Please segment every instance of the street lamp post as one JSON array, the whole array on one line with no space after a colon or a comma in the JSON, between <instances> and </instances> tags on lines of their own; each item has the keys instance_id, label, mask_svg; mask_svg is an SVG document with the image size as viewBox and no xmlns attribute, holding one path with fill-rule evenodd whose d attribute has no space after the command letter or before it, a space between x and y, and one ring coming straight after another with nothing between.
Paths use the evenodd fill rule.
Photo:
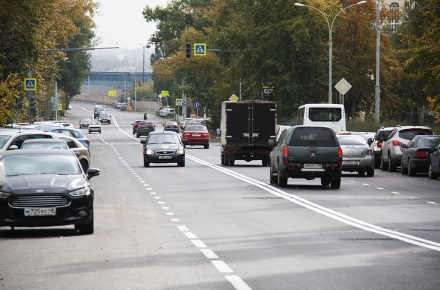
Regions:
<instances>
[{"instance_id":1,"label":"street lamp post","mask_svg":"<svg viewBox=\"0 0 440 290\"><path fill-rule=\"evenodd\" d=\"M294 6L303 7L308 7L316 10L322 14L325 18L327 22L329 35L329 73L328 94L328 103L331 104L332 102L332 32L334 21L341 12L351 7L362 4L366 3L366 1L360 1L360 2L350 5L342 9L336 14L332 20L331 24L330 25L329 19L326 14L317 8L309 5L307 5L300 3L295 3Z\"/></svg>"}]
</instances>

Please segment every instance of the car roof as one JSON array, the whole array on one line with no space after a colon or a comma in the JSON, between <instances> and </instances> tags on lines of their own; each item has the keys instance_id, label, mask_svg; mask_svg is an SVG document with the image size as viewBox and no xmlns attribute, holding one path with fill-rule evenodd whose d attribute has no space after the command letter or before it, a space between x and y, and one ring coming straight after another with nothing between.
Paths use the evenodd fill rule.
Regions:
<instances>
[{"instance_id":1,"label":"car roof","mask_svg":"<svg viewBox=\"0 0 440 290\"><path fill-rule=\"evenodd\" d=\"M150 132L149 135L149 136L154 135L169 134L174 134L178 136L179 136L179 134L173 131L152 131L154 132Z\"/></svg>"}]
</instances>

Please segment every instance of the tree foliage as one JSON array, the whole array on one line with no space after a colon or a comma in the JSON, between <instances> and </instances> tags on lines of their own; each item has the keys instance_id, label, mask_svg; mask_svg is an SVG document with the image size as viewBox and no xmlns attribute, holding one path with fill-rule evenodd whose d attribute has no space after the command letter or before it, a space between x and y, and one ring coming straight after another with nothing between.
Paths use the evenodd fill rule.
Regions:
<instances>
[{"instance_id":1,"label":"tree foliage","mask_svg":"<svg viewBox=\"0 0 440 290\"><path fill-rule=\"evenodd\" d=\"M0 81L4 89L0 95L0 100L7 97L13 89L9 80L13 77L19 80L31 76L37 78L38 84L36 94L37 104L43 104L52 94L53 80L61 80L60 88L64 88L68 96L75 94L79 91L80 84L90 69L90 61L88 53L67 54L63 52L54 52L46 53L46 49L75 47L80 48L89 47L94 37L92 29L94 26L93 17L98 6L93 0L54 0L50 1L40 0L0 0ZM19 111L19 120L27 120L27 102L23 88L23 83L17 95L24 109ZM71 60L67 63L61 63L57 62L67 57ZM6 122L2 118L0 123Z\"/></svg>"}]
</instances>

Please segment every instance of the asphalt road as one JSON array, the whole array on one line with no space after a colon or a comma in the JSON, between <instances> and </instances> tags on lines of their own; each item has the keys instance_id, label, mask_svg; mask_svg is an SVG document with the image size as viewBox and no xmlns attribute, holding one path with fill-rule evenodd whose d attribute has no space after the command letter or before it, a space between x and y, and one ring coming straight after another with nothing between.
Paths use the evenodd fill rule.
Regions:
<instances>
[{"instance_id":1,"label":"asphalt road","mask_svg":"<svg viewBox=\"0 0 440 290\"><path fill-rule=\"evenodd\" d=\"M18 228L13 232L8 228L0 228L0 289L256 289L440 289L440 203L439 192L440 180L431 180L425 175L410 177L377 169L373 178L344 174L340 189L322 188L319 180L288 179L288 188L280 189L269 184L269 167L261 167L261 162L236 161L236 165L231 167L221 166L219 144L212 143L209 149L187 146L186 167L178 167L174 164L143 166L140 140L133 135L131 125L135 119L142 119L143 113L123 112L109 107L113 121L111 125L103 125L102 134L84 132L91 142L92 160L91 167L101 168L101 176L93 178L91 182L95 190L95 234L81 237L72 227L44 228ZM73 103L67 118L76 126L80 118L93 116L93 104ZM161 130L162 118L149 115L149 120L157 124L157 130Z\"/></svg>"}]
</instances>

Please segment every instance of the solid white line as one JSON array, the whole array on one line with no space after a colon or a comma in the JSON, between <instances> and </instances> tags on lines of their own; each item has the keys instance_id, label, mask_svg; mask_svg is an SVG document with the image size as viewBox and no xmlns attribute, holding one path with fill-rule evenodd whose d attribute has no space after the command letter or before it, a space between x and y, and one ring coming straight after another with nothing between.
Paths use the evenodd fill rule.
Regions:
<instances>
[{"instance_id":1,"label":"solid white line","mask_svg":"<svg viewBox=\"0 0 440 290\"><path fill-rule=\"evenodd\" d=\"M251 290L251 289L239 276L235 275L225 275L225 278L232 284L235 289L240 290Z\"/></svg>"},{"instance_id":2,"label":"solid white line","mask_svg":"<svg viewBox=\"0 0 440 290\"><path fill-rule=\"evenodd\" d=\"M214 259L219 258L212 250L208 249L200 249L201 252L209 259Z\"/></svg>"},{"instance_id":3,"label":"solid white line","mask_svg":"<svg viewBox=\"0 0 440 290\"><path fill-rule=\"evenodd\" d=\"M271 185L259 181L225 168L225 167L209 163L203 160L187 154L186 157L200 164L205 165L219 171L250 184L252 184L274 195L282 197L294 203L326 216L355 227L389 237L415 245L431 249L436 251L440 251L440 244L432 241L386 229L351 217L332 210L311 202L307 200L294 195L289 194Z\"/></svg>"},{"instance_id":4,"label":"solid white line","mask_svg":"<svg viewBox=\"0 0 440 290\"><path fill-rule=\"evenodd\" d=\"M219 272L224 273L232 273L233 271L224 261L218 260L212 260L211 263L217 268Z\"/></svg>"},{"instance_id":5,"label":"solid white line","mask_svg":"<svg viewBox=\"0 0 440 290\"><path fill-rule=\"evenodd\" d=\"M198 237L194 234L191 232L184 232L184 234L188 237L186 238L193 239L197 239Z\"/></svg>"},{"instance_id":6,"label":"solid white line","mask_svg":"<svg viewBox=\"0 0 440 290\"><path fill-rule=\"evenodd\" d=\"M200 240L191 240L194 245L199 248L206 248L207 246Z\"/></svg>"}]
</instances>

